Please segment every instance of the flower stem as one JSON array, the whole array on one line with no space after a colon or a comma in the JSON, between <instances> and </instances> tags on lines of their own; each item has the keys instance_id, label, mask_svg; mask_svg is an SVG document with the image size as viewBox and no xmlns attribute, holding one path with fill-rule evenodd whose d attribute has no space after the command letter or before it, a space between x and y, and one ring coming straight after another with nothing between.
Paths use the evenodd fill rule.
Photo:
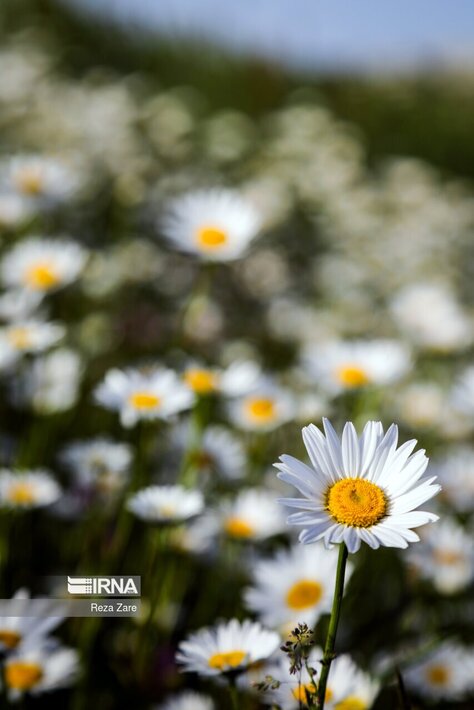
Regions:
<instances>
[{"instance_id":1,"label":"flower stem","mask_svg":"<svg viewBox=\"0 0 474 710\"><path fill-rule=\"evenodd\" d=\"M345 543L341 543L339 547L339 552L336 578L333 602L322 662L322 668L317 693L317 706L318 710L323 710L326 696L326 687L331 664L334 658L334 652L337 629L340 615L344 586L344 580L348 551Z\"/></svg>"},{"instance_id":2,"label":"flower stem","mask_svg":"<svg viewBox=\"0 0 474 710\"><path fill-rule=\"evenodd\" d=\"M239 710L239 704L238 693L236 685L235 677L231 677L229 680L229 691L233 710Z\"/></svg>"}]
</instances>

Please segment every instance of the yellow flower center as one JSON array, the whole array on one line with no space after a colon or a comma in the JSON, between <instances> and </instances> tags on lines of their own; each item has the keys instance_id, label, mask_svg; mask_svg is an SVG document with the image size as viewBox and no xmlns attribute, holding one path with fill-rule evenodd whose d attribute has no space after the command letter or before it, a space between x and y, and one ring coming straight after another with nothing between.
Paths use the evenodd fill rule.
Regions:
<instances>
[{"instance_id":1,"label":"yellow flower center","mask_svg":"<svg viewBox=\"0 0 474 710\"><path fill-rule=\"evenodd\" d=\"M426 675L428 681L433 685L438 686L445 686L449 682L450 674L449 670L446 666L439 664L434 664L427 668Z\"/></svg>"},{"instance_id":2,"label":"yellow flower center","mask_svg":"<svg viewBox=\"0 0 474 710\"><path fill-rule=\"evenodd\" d=\"M242 665L247 655L245 651L238 650L214 654L208 659L208 664L211 668L223 671L234 669Z\"/></svg>"},{"instance_id":3,"label":"yellow flower center","mask_svg":"<svg viewBox=\"0 0 474 710\"><path fill-rule=\"evenodd\" d=\"M233 537L240 538L249 538L253 536L254 530L253 526L246 520L237 516L233 516L228 518L225 523L225 530L227 534Z\"/></svg>"},{"instance_id":4,"label":"yellow flower center","mask_svg":"<svg viewBox=\"0 0 474 710\"><path fill-rule=\"evenodd\" d=\"M26 285L36 290L48 290L57 286L60 281L60 277L54 265L47 262L41 262L33 265L26 271L25 278Z\"/></svg>"},{"instance_id":5,"label":"yellow flower center","mask_svg":"<svg viewBox=\"0 0 474 710\"><path fill-rule=\"evenodd\" d=\"M28 505L36 501L35 488L33 484L26 482L19 482L11 484L11 485L7 492L7 499L12 503L19 505Z\"/></svg>"},{"instance_id":6,"label":"yellow flower center","mask_svg":"<svg viewBox=\"0 0 474 710\"><path fill-rule=\"evenodd\" d=\"M10 688L21 691L25 691L29 690L39 683L43 676L43 671L40 665L36 663L24 661L15 661L7 664L4 672L6 685Z\"/></svg>"},{"instance_id":7,"label":"yellow flower center","mask_svg":"<svg viewBox=\"0 0 474 710\"><path fill-rule=\"evenodd\" d=\"M317 689L313 683L309 683L305 684L300 684L292 690L292 694L294 698L298 703L307 704L309 701L309 696L314 695Z\"/></svg>"},{"instance_id":8,"label":"yellow flower center","mask_svg":"<svg viewBox=\"0 0 474 710\"><path fill-rule=\"evenodd\" d=\"M436 563L443 565L455 565L463 561L464 557L459 551L438 549L439 550L435 550L433 556Z\"/></svg>"},{"instance_id":9,"label":"yellow flower center","mask_svg":"<svg viewBox=\"0 0 474 710\"><path fill-rule=\"evenodd\" d=\"M348 388L356 388L369 384L370 379L366 371L362 367L348 364L339 367L336 371L336 376L341 384Z\"/></svg>"},{"instance_id":10,"label":"yellow flower center","mask_svg":"<svg viewBox=\"0 0 474 710\"><path fill-rule=\"evenodd\" d=\"M359 478L347 478L337 482L329 488L326 498L326 508L336 522L354 527L368 528L382 520L388 512L388 501L385 493L379 486L367 480Z\"/></svg>"},{"instance_id":11,"label":"yellow flower center","mask_svg":"<svg viewBox=\"0 0 474 710\"><path fill-rule=\"evenodd\" d=\"M276 416L276 408L274 400L267 398L252 398L247 401L246 406L247 412L250 418L258 422L265 423L274 420Z\"/></svg>"},{"instance_id":12,"label":"yellow flower center","mask_svg":"<svg viewBox=\"0 0 474 710\"><path fill-rule=\"evenodd\" d=\"M309 608L313 606L321 599L322 593L322 588L320 584L312 580L304 579L295 583L289 590L286 596L286 600L287 606L294 610L301 610Z\"/></svg>"},{"instance_id":13,"label":"yellow flower center","mask_svg":"<svg viewBox=\"0 0 474 710\"><path fill-rule=\"evenodd\" d=\"M342 701L336 704L334 710L367 710L368 706L366 702L356 696L349 696Z\"/></svg>"},{"instance_id":14,"label":"yellow flower center","mask_svg":"<svg viewBox=\"0 0 474 710\"><path fill-rule=\"evenodd\" d=\"M18 190L23 193L30 196L38 196L43 190L44 183L41 171L37 168L31 166L29 167L25 167L18 171L15 176L14 181Z\"/></svg>"},{"instance_id":15,"label":"yellow flower center","mask_svg":"<svg viewBox=\"0 0 474 710\"><path fill-rule=\"evenodd\" d=\"M216 250L223 247L228 242L228 236L224 230L214 226L203 226L198 230L197 237L198 246L206 250Z\"/></svg>"},{"instance_id":16,"label":"yellow flower center","mask_svg":"<svg viewBox=\"0 0 474 710\"><path fill-rule=\"evenodd\" d=\"M129 399L129 403L136 409L141 410L150 410L155 408L160 405L160 398L156 395L150 392L140 391L132 394Z\"/></svg>"},{"instance_id":17,"label":"yellow flower center","mask_svg":"<svg viewBox=\"0 0 474 710\"><path fill-rule=\"evenodd\" d=\"M158 513L163 517L167 518L171 518L175 516L176 512L176 507L169 504L168 505L164 504L158 508Z\"/></svg>"},{"instance_id":18,"label":"yellow flower center","mask_svg":"<svg viewBox=\"0 0 474 710\"><path fill-rule=\"evenodd\" d=\"M9 329L7 336L10 342L16 349L21 350L27 349L31 344L31 334L28 328L24 327L17 327Z\"/></svg>"},{"instance_id":19,"label":"yellow flower center","mask_svg":"<svg viewBox=\"0 0 474 710\"><path fill-rule=\"evenodd\" d=\"M21 635L17 632L12 630L4 629L6 630L0 630L0 644L9 649L13 649L17 646L21 639Z\"/></svg>"},{"instance_id":20,"label":"yellow flower center","mask_svg":"<svg viewBox=\"0 0 474 710\"><path fill-rule=\"evenodd\" d=\"M215 390L217 385L216 376L213 372L204 369L192 368L185 372L184 378L185 382L192 390L198 394L208 394Z\"/></svg>"}]
</instances>

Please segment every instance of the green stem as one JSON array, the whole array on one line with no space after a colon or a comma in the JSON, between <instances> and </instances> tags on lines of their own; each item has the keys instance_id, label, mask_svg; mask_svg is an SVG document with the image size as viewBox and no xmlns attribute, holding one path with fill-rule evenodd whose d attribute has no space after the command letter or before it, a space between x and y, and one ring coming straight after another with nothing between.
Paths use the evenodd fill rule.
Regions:
<instances>
[{"instance_id":1,"label":"green stem","mask_svg":"<svg viewBox=\"0 0 474 710\"><path fill-rule=\"evenodd\" d=\"M334 658L334 652L337 630L341 609L344 586L345 569L348 555L348 551L345 543L341 543L339 547L339 552L334 595L329 625L327 634L322 663L322 668L317 693L317 706L318 710L323 710L326 696L326 688L331 664Z\"/></svg>"},{"instance_id":2,"label":"green stem","mask_svg":"<svg viewBox=\"0 0 474 710\"><path fill-rule=\"evenodd\" d=\"M233 710L239 710L239 704L238 693L236 685L235 678L229 678L229 692L232 706Z\"/></svg>"}]
</instances>

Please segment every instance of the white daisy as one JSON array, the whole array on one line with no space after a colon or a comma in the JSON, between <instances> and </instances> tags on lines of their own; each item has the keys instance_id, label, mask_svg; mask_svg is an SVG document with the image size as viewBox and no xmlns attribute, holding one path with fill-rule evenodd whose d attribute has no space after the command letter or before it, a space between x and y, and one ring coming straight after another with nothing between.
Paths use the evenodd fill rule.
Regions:
<instances>
[{"instance_id":1,"label":"white daisy","mask_svg":"<svg viewBox=\"0 0 474 710\"><path fill-rule=\"evenodd\" d=\"M248 361L236 361L226 368L211 368L196 362L191 362L185 369L183 376L184 381L196 395L201 396L218 393L233 397L241 395L249 391L255 383L259 375L259 368L255 363Z\"/></svg>"},{"instance_id":2,"label":"white daisy","mask_svg":"<svg viewBox=\"0 0 474 710\"><path fill-rule=\"evenodd\" d=\"M237 192L223 189L213 189L191 192L172 201L162 223L162 228L165 235L179 249L194 254L207 261L227 261L236 259L242 256L250 243L256 236L261 226L261 220L256 209Z\"/></svg>"},{"instance_id":3,"label":"white daisy","mask_svg":"<svg viewBox=\"0 0 474 710\"><path fill-rule=\"evenodd\" d=\"M22 287L27 289L44 293L55 290L71 283L77 279L85 264L87 256L86 250L78 244L69 239L50 239L38 237L31 237L16 244L3 258L0 266L3 283L8 287L13 288Z\"/></svg>"},{"instance_id":4,"label":"white daisy","mask_svg":"<svg viewBox=\"0 0 474 710\"><path fill-rule=\"evenodd\" d=\"M286 655L278 658L278 663L270 674L275 680L279 682L279 687L274 690L268 691L267 695L268 701L279 706L284 710L300 710L308 705L309 700L314 699L317 691L317 682L321 667L320 662L323 656L322 648L317 647L313 647L308 657L308 666L316 671L313 678L303 664L301 671L295 674L290 674L289 660Z\"/></svg>"},{"instance_id":5,"label":"white daisy","mask_svg":"<svg viewBox=\"0 0 474 710\"><path fill-rule=\"evenodd\" d=\"M0 295L0 318L9 322L15 322L29 319L42 300L43 296L39 291L26 290L22 288L14 288Z\"/></svg>"},{"instance_id":6,"label":"white daisy","mask_svg":"<svg viewBox=\"0 0 474 710\"><path fill-rule=\"evenodd\" d=\"M235 499L229 503L223 503L218 513L219 526L223 533L232 539L246 541L259 541L281 533L285 530L285 520L275 495L263 489L245 489L240 491Z\"/></svg>"},{"instance_id":7,"label":"white daisy","mask_svg":"<svg viewBox=\"0 0 474 710\"><path fill-rule=\"evenodd\" d=\"M79 186L78 174L62 160L46 156L36 155L19 155L10 159L7 165L0 167L1 180L6 187L33 202L35 206L62 202L76 192Z\"/></svg>"},{"instance_id":8,"label":"white daisy","mask_svg":"<svg viewBox=\"0 0 474 710\"><path fill-rule=\"evenodd\" d=\"M3 229L13 229L22 225L33 216L33 207L30 201L20 194L8 190L0 192L0 231Z\"/></svg>"},{"instance_id":9,"label":"white daisy","mask_svg":"<svg viewBox=\"0 0 474 710\"><path fill-rule=\"evenodd\" d=\"M212 699L208 697L192 691L185 691L170 698L162 704L158 706L155 706L155 710L214 710L215 707Z\"/></svg>"},{"instance_id":10,"label":"white daisy","mask_svg":"<svg viewBox=\"0 0 474 710\"><path fill-rule=\"evenodd\" d=\"M183 671L194 672L206 676L217 676L224 673L237 672L241 671L258 661L268 658L276 649L280 642L280 637L274 632L263 628L259 623L248 620L240 621L233 619L227 622L222 622L214 627L202 629L190 635L187 640L180 643L176 659L181 666Z\"/></svg>"},{"instance_id":11,"label":"white daisy","mask_svg":"<svg viewBox=\"0 0 474 710\"><path fill-rule=\"evenodd\" d=\"M452 391L452 405L455 410L470 417L474 414L474 366L469 366L459 377Z\"/></svg>"},{"instance_id":12,"label":"white daisy","mask_svg":"<svg viewBox=\"0 0 474 710\"><path fill-rule=\"evenodd\" d=\"M104 437L100 437L87 441L75 442L67 446L61 453L60 458L62 463L72 471L79 486L86 489L92 488L102 492L110 492L122 488L127 480L132 460L132 450L130 445L120 442L116 442Z\"/></svg>"},{"instance_id":13,"label":"white daisy","mask_svg":"<svg viewBox=\"0 0 474 710\"><path fill-rule=\"evenodd\" d=\"M245 601L248 608L255 613L266 626L289 632L299 623L306 623L312 627L322 614L330 611L332 603L338 555L319 546L297 547L287 550L280 550L273 558L257 562L252 572L253 586L245 591ZM350 566L345 574L351 574Z\"/></svg>"},{"instance_id":14,"label":"white daisy","mask_svg":"<svg viewBox=\"0 0 474 710\"><path fill-rule=\"evenodd\" d=\"M350 552L356 552L363 541L374 549L383 546L406 548L409 542L419 541L419 536L411 529L439 519L435 514L416 510L418 506L432 497L440 490L440 486L434 484L435 477L422 477L429 461L422 450L412 455L417 440L412 440L397 448L398 428L393 423L385 435L381 422L368 422L360 439L352 423L345 424L341 442L328 419L323 419L325 435L313 424L303 428L303 439L311 461L312 468L290 456L283 455L276 467L282 480L294 486L303 494L303 498L282 499L283 505L300 510L288 517L288 524L304 526L299 538L304 544L322 539L327 546L344 542Z\"/></svg>"},{"instance_id":15,"label":"white daisy","mask_svg":"<svg viewBox=\"0 0 474 710\"><path fill-rule=\"evenodd\" d=\"M11 701L17 700L25 694L37 695L42 693L71 685L77 678L79 671L79 659L78 654L75 650L61 646L49 639L40 639L37 644L22 646L5 660L3 679L7 694Z\"/></svg>"},{"instance_id":16,"label":"white daisy","mask_svg":"<svg viewBox=\"0 0 474 710\"><path fill-rule=\"evenodd\" d=\"M108 372L102 384L98 386L95 392L96 401L105 407L119 412L122 425L128 427L134 426L139 420L167 419L181 411L190 408L193 403L194 395L172 370L161 368L155 368L145 371L130 368L125 370L113 369Z\"/></svg>"},{"instance_id":17,"label":"white daisy","mask_svg":"<svg viewBox=\"0 0 474 710\"><path fill-rule=\"evenodd\" d=\"M35 644L49 633L63 621L64 617L62 613L53 616L56 600L50 599L50 613L41 616L29 615L35 609L35 600L30 598L29 593L22 588L14 594L12 598L15 602L15 610L21 611L21 615L0 617L0 652L10 652L22 645L28 645Z\"/></svg>"},{"instance_id":18,"label":"white daisy","mask_svg":"<svg viewBox=\"0 0 474 710\"><path fill-rule=\"evenodd\" d=\"M295 414L296 409L294 397L289 391L281 387L269 378L261 378L248 394L229 403L228 407L229 415L234 425L243 430L252 431L270 431L292 419Z\"/></svg>"},{"instance_id":19,"label":"white daisy","mask_svg":"<svg viewBox=\"0 0 474 710\"><path fill-rule=\"evenodd\" d=\"M46 350L60 341L64 336L66 331L64 327L57 323L49 323L36 320L28 320L13 323L0 329L0 348L2 343L19 353L37 353Z\"/></svg>"},{"instance_id":20,"label":"white daisy","mask_svg":"<svg viewBox=\"0 0 474 710\"><path fill-rule=\"evenodd\" d=\"M464 445L451 450L439 460L434 462L432 466L433 470L437 475L442 488L441 499L447 502L454 507L456 511L463 513L469 513L472 509L472 502L474 499L474 448Z\"/></svg>"},{"instance_id":21,"label":"white daisy","mask_svg":"<svg viewBox=\"0 0 474 710\"><path fill-rule=\"evenodd\" d=\"M474 577L474 550L472 544L472 534L468 533L454 521L447 518L442 520L435 526L430 526L421 532L421 543L408 551L407 562L412 565L419 574L425 578L432 580L434 586L441 594L451 594L466 588Z\"/></svg>"},{"instance_id":22,"label":"white daisy","mask_svg":"<svg viewBox=\"0 0 474 710\"><path fill-rule=\"evenodd\" d=\"M403 672L403 676L408 688L420 695L435 700L443 699L452 700L462 699L466 695L474 690L474 654L472 649L464 648L453 642L447 641L425 658L415 663Z\"/></svg>"},{"instance_id":23,"label":"white daisy","mask_svg":"<svg viewBox=\"0 0 474 710\"><path fill-rule=\"evenodd\" d=\"M401 342L390 340L376 340L372 341L356 340L327 343L323 345L309 345L303 355L303 360L310 373L316 380L320 386L333 393L354 389L370 385L387 385L397 381L410 369L410 355L406 347Z\"/></svg>"},{"instance_id":24,"label":"white daisy","mask_svg":"<svg viewBox=\"0 0 474 710\"><path fill-rule=\"evenodd\" d=\"M245 474L246 466L246 454L242 442L229 430L224 427L216 425L208 427L205 431L199 444L190 455L190 464L202 474L212 474L216 473L224 478L232 480L240 478ZM174 444L183 452L187 449L192 435L190 423L187 422L181 426L176 427L172 435Z\"/></svg>"},{"instance_id":25,"label":"white daisy","mask_svg":"<svg viewBox=\"0 0 474 710\"><path fill-rule=\"evenodd\" d=\"M127 509L143 520L153 523L174 523L181 522L200 514L204 507L204 500L201 492L197 490L190 490L178 485L172 486L150 486L135 493L127 502Z\"/></svg>"},{"instance_id":26,"label":"white daisy","mask_svg":"<svg viewBox=\"0 0 474 710\"><path fill-rule=\"evenodd\" d=\"M59 499L61 493L61 489L59 485L49 473L43 470L15 471L4 470L0 470L0 506L18 510L44 507L50 505Z\"/></svg>"}]
</instances>

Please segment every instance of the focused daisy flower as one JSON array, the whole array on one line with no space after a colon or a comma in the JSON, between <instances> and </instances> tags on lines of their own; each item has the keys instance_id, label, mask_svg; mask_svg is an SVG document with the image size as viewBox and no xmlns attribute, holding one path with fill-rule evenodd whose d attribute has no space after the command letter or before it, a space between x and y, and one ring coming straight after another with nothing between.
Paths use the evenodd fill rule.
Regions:
<instances>
[{"instance_id":1,"label":"focused daisy flower","mask_svg":"<svg viewBox=\"0 0 474 710\"><path fill-rule=\"evenodd\" d=\"M242 442L229 430L221 426L210 426L205 430L199 445L190 455L190 464L202 474L206 475L216 473L226 479L233 480L240 478L244 475L246 467L246 454ZM176 427L172 434L173 442L183 453L187 450L191 435L191 427L188 422L184 425Z\"/></svg>"},{"instance_id":2,"label":"focused daisy flower","mask_svg":"<svg viewBox=\"0 0 474 710\"><path fill-rule=\"evenodd\" d=\"M64 336L66 331L64 327L57 323L29 320L13 323L0 329L0 349L3 342L8 347L12 348L18 353L36 353L41 352L51 347L59 342Z\"/></svg>"},{"instance_id":3,"label":"focused daisy flower","mask_svg":"<svg viewBox=\"0 0 474 710\"><path fill-rule=\"evenodd\" d=\"M235 619L226 622L222 622L214 627L202 629L192 634L184 641L180 643L176 657L177 662L185 672L195 672L204 676L216 676L227 673L236 673L242 671L258 661L266 659L276 650L280 643L280 638L277 634L262 627L259 623L248 620L241 622Z\"/></svg>"},{"instance_id":4,"label":"focused daisy flower","mask_svg":"<svg viewBox=\"0 0 474 710\"><path fill-rule=\"evenodd\" d=\"M303 360L310 373L317 381L320 386L333 393L360 388L369 385L388 385L397 381L406 374L410 367L410 354L406 347L399 342L390 340L382 340L368 341L359 340L353 341L328 343L323 346L309 346L303 354Z\"/></svg>"},{"instance_id":5,"label":"focused daisy flower","mask_svg":"<svg viewBox=\"0 0 474 710\"><path fill-rule=\"evenodd\" d=\"M132 460L132 450L129 444L113 441L104 437L98 437L89 441L80 441L69 444L61 453L60 459L63 464L73 472L78 486L85 489L93 489L99 492L113 492L122 488L127 480Z\"/></svg>"},{"instance_id":6,"label":"focused daisy flower","mask_svg":"<svg viewBox=\"0 0 474 710\"><path fill-rule=\"evenodd\" d=\"M37 695L73 684L79 674L79 660L78 653L73 649L60 646L51 639L42 639L36 644L30 644L20 647L6 659L4 669L3 680L8 698L12 701L16 701L26 694Z\"/></svg>"},{"instance_id":7,"label":"focused daisy flower","mask_svg":"<svg viewBox=\"0 0 474 710\"><path fill-rule=\"evenodd\" d=\"M162 704L155 706L155 710L214 710L215 706L213 700L210 698L192 691L185 691L170 698Z\"/></svg>"},{"instance_id":8,"label":"focused daisy flower","mask_svg":"<svg viewBox=\"0 0 474 710\"><path fill-rule=\"evenodd\" d=\"M433 471L437 474L439 482L442 487L441 499L448 502L457 511L461 513L469 513L472 509L472 502L474 499L474 448L464 445L448 451L445 456L433 463Z\"/></svg>"},{"instance_id":9,"label":"focused daisy flower","mask_svg":"<svg viewBox=\"0 0 474 710\"><path fill-rule=\"evenodd\" d=\"M438 525L429 527L422 531L420 544L412 548L408 552L407 560L422 577L431 580L436 590L442 594L450 594L455 593L467 587L474 577L474 552L472 544L472 534L467 532L455 522L447 518L441 521Z\"/></svg>"},{"instance_id":10,"label":"focused daisy flower","mask_svg":"<svg viewBox=\"0 0 474 710\"><path fill-rule=\"evenodd\" d=\"M247 589L244 596L246 605L266 626L280 630L284 633L290 631L299 623L307 623L312 628L320 616L331 610L337 563L337 554L318 546L303 547L299 546L288 550L280 550L272 559L256 562L252 572L253 586ZM345 574L350 574L350 567Z\"/></svg>"},{"instance_id":11,"label":"focused daisy flower","mask_svg":"<svg viewBox=\"0 0 474 710\"><path fill-rule=\"evenodd\" d=\"M30 598L29 593L22 588L14 594L12 598L15 602L15 609L18 609L18 616L10 616L0 617L0 652L9 653L21 645L26 645L36 644L61 623L65 616L59 612L54 616L52 615L55 610L55 599L50 599L50 611L45 615L39 616L34 614L35 600Z\"/></svg>"},{"instance_id":12,"label":"focused daisy flower","mask_svg":"<svg viewBox=\"0 0 474 710\"><path fill-rule=\"evenodd\" d=\"M77 279L84 267L87 257L87 253L85 249L75 242L69 239L50 239L38 237L31 237L18 243L3 257L0 267L2 279L5 286L12 288L22 287L34 291L45 293L56 290L73 282Z\"/></svg>"},{"instance_id":13,"label":"focused daisy flower","mask_svg":"<svg viewBox=\"0 0 474 710\"><path fill-rule=\"evenodd\" d=\"M424 696L432 700L461 700L474 690L474 654L472 649L462 647L453 642L446 641L425 658L415 663L405 670L403 674L404 680L408 688L419 695Z\"/></svg>"},{"instance_id":14,"label":"focused daisy flower","mask_svg":"<svg viewBox=\"0 0 474 710\"><path fill-rule=\"evenodd\" d=\"M237 192L224 189L212 189L191 192L172 201L162 223L162 230L166 237L180 250L191 253L206 261L230 261L241 257L260 230L261 220L256 209Z\"/></svg>"},{"instance_id":15,"label":"focused daisy flower","mask_svg":"<svg viewBox=\"0 0 474 710\"><path fill-rule=\"evenodd\" d=\"M20 155L12 158L6 166L1 170L3 182L9 189L30 200L36 205L47 205L62 202L76 192L79 186L78 173L72 169L63 161L50 157L38 155Z\"/></svg>"},{"instance_id":16,"label":"focused daisy flower","mask_svg":"<svg viewBox=\"0 0 474 710\"><path fill-rule=\"evenodd\" d=\"M454 409L471 418L474 413L474 366L469 366L459 377L452 391L452 405Z\"/></svg>"},{"instance_id":17,"label":"focused daisy flower","mask_svg":"<svg viewBox=\"0 0 474 710\"><path fill-rule=\"evenodd\" d=\"M182 522L198 515L204 510L204 500L201 491L186 489L178 485L174 486L150 486L135 493L127 503L127 508L138 517L150 523L165 524L170 524Z\"/></svg>"},{"instance_id":18,"label":"focused daisy flower","mask_svg":"<svg viewBox=\"0 0 474 710\"><path fill-rule=\"evenodd\" d=\"M376 550L380 546L406 548L410 542L418 541L420 537L411 529L439 519L437 515L415 509L439 492L441 486L434 484L436 477L423 477L428 461L423 449L412 455L417 440L410 440L398 448L398 427L392 424L385 434L381 422L367 422L360 439L352 423L346 423L341 441L329 421L323 418L324 434L313 424L303 428L303 440L311 461L311 467L291 456L283 455L275 466L280 471L279 478L297 488L304 497L281 499L284 505L299 511L289 516L288 524L304 526L299 538L302 543L310 543L322 539L327 547L344 542L350 552L356 552L363 541Z\"/></svg>"},{"instance_id":19,"label":"focused daisy flower","mask_svg":"<svg viewBox=\"0 0 474 710\"><path fill-rule=\"evenodd\" d=\"M235 499L230 503L224 503L218 513L219 525L222 532L231 539L246 541L259 541L281 533L285 530L285 520L277 500L276 496L263 489L245 489L240 491Z\"/></svg>"},{"instance_id":20,"label":"focused daisy flower","mask_svg":"<svg viewBox=\"0 0 474 710\"><path fill-rule=\"evenodd\" d=\"M126 427L131 427L141 420L168 419L172 416L191 407L194 400L194 395L172 370L161 368L155 368L145 371L130 368L125 370L113 369L108 372L102 384L98 386L95 392L95 398L98 403L107 408L119 412L122 425Z\"/></svg>"},{"instance_id":21,"label":"focused daisy flower","mask_svg":"<svg viewBox=\"0 0 474 710\"><path fill-rule=\"evenodd\" d=\"M50 505L58 500L61 494L61 489L59 485L51 475L43 470L20 471L16 472L3 469L0 472L0 506L19 510L23 510L44 507Z\"/></svg>"},{"instance_id":22,"label":"focused daisy flower","mask_svg":"<svg viewBox=\"0 0 474 710\"><path fill-rule=\"evenodd\" d=\"M238 361L233 363L225 369L211 368L196 362L192 362L184 369L183 378L185 383L197 396L204 396L217 393L232 397L239 396L250 390L255 383L259 375L259 369L256 364L248 361Z\"/></svg>"},{"instance_id":23,"label":"focused daisy flower","mask_svg":"<svg viewBox=\"0 0 474 710\"><path fill-rule=\"evenodd\" d=\"M292 419L296 408L294 397L289 391L281 387L269 378L262 378L248 394L229 403L228 407L229 415L234 425L240 429L248 431L259 431L266 432L274 429Z\"/></svg>"}]
</instances>

